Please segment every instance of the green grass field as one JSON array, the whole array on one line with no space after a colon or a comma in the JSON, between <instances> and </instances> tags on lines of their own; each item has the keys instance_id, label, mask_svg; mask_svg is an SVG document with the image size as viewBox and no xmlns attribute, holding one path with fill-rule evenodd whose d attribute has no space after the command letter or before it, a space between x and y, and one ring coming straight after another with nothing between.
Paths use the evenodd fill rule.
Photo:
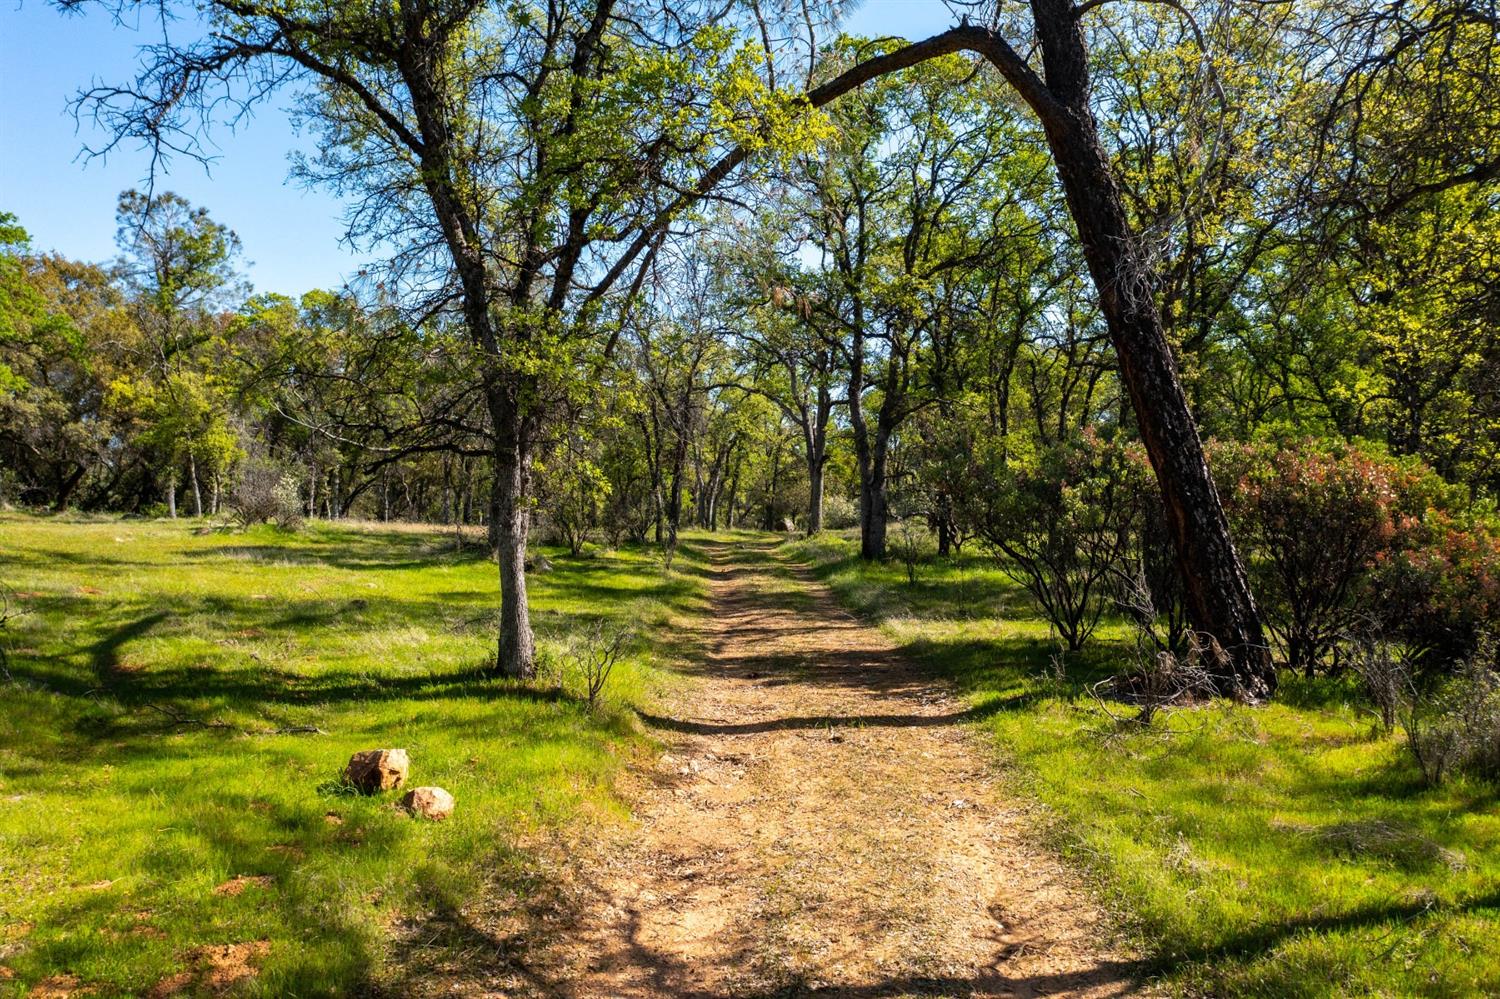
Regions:
<instances>
[{"instance_id":1,"label":"green grass field","mask_svg":"<svg viewBox=\"0 0 1500 999\"><path fill-rule=\"evenodd\" d=\"M528 841L587 816L619 816L613 781L623 763L651 747L629 707L650 704L673 678L669 666L696 653L688 627L706 611L703 554L689 542L668 574L651 553L627 551L572 558L550 550L554 571L532 577L534 617L548 664L565 664L565 641L596 616L634 627L639 636L599 707L590 711L566 668L529 687L494 679L485 669L493 640L495 570L482 553L433 530L314 524L300 533L210 531L192 523L0 515L0 578L13 592L4 641L11 676L0 688L0 996L20 996L44 981L91 988L96 995L142 995L164 982L213 992L213 948L246 948L258 972L235 985L245 995L304 995L406 989L394 926L443 943L437 926L484 892L544 890ZM1384 736L1348 686L1292 681L1268 707L1209 706L1172 711L1150 731L1115 725L1083 687L1120 667L1126 636L1112 624L1057 677L1053 643L1027 597L980 555L924 566L912 587L899 564L863 566L847 541L828 536L745 558L808 561L852 609L880 622L913 656L961 685L1017 789L1045 804L1055 845L1089 871L1149 961L1148 977L1174 991L1218 995L1471 995L1500 993L1500 801L1493 787L1461 780L1426 790L1398 739ZM383 745L409 749L413 784L440 784L456 794L459 809L448 823L421 823L391 807L396 794L364 799L341 788L338 773L352 751ZM313 725L325 734L262 732Z\"/></svg>"},{"instance_id":2,"label":"green grass field","mask_svg":"<svg viewBox=\"0 0 1500 999\"><path fill-rule=\"evenodd\" d=\"M1178 991L1237 996L1417 995L1470 996L1500 994L1500 806L1495 787L1458 780L1437 790L1425 789L1397 737L1384 736L1351 688L1330 682L1287 681L1275 703L1255 709L1221 704L1171 712L1151 730L1116 725L1082 686L1119 670L1127 648L1122 627L1105 625L1094 644L1068 662L1065 679L1051 670L1055 647L1026 595L980 554L922 566L916 586L908 585L902 565L862 565L851 542L827 536L787 547L785 556L812 564L850 609L881 622L913 657L955 680L969 696L1019 785L1049 808L1057 846L1092 872L1150 961L1149 975Z\"/></svg>"},{"instance_id":3,"label":"green grass field","mask_svg":"<svg viewBox=\"0 0 1500 999\"><path fill-rule=\"evenodd\" d=\"M523 892L532 873L518 842L580 815L618 809L610 783L624 761L649 743L625 706L647 702L669 675L659 667L691 652L683 627L704 610L700 561L689 546L667 574L652 554L619 551L574 559L549 550L555 569L531 580L535 624L549 663L563 664L562 645L584 620L601 616L633 626L639 637L594 711L578 698L578 678L562 675L563 693L496 680L484 669L494 640L497 573L478 547L458 553L451 533L313 525L301 532L199 530L190 522L0 516L0 580L12 589L12 617L4 633L11 678L0 690L0 995L16 995L65 973L97 995L138 995L173 978L189 992L212 986L212 946L246 947L260 971L237 984L246 994L304 996L368 988L387 974L391 925L452 911L496 878ZM454 818L441 824L414 820L392 806L398 793L364 799L339 787L340 770L354 750L397 746L409 749L413 784L444 785L458 799ZM292 726L315 726L327 734L256 734Z\"/></svg>"}]
</instances>

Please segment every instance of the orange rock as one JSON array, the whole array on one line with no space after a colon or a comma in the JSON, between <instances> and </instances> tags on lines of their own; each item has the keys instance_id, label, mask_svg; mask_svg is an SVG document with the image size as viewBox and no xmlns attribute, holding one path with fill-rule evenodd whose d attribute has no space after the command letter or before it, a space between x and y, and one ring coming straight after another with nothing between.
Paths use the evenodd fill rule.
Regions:
<instances>
[{"instance_id":1,"label":"orange rock","mask_svg":"<svg viewBox=\"0 0 1500 999\"><path fill-rule=\"evenodd\" d=\"M401 806L414 815L437 821L447 819L453 812L455 803L452 795L444 789L430 786L412 789L402 798Z\"/></svg>"}]
</instances>

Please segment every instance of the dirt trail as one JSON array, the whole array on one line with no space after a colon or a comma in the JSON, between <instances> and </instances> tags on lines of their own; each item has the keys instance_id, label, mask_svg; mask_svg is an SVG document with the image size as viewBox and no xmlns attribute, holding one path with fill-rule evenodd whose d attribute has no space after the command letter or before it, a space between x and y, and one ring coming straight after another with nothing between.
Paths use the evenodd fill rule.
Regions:
<instances>
[{"instance_id":1,"label":"dirt trail","mask_svg":"<svg viewBox=\"0 0 1500 999\"><path fill-rule=\"evenodd\" d=\"M638 795L633 844L596 869L594 900L568 936L564 994L577 997L900 996L1114 996L1129 991L1128 963L1105 942L1102 918L1056 861L1027 843L1021 808L996 790L985 752L963 726L965 705L903 661L882 633L849 617L818 582L766 563L767 549L714 548L712 651L680 711L648 721L675 734L674 745Z\"/></svg>"}]
</instances>

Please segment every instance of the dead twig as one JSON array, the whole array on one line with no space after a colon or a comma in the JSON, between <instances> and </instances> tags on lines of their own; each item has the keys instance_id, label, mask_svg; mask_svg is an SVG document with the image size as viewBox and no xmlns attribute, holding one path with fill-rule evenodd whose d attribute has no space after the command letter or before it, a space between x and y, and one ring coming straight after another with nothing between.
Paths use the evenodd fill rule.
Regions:
<instances>
[{"instance_id":1,"label":"dead twig","mask_svg":"<svg viewBox=\"0 0 1500 999\"><path fill-rule=\"evenodd\" d=\"M600 619L575 636L572 646L572 655L585 680L587 703L592 707L605 686L614 667L623 655L633 636L629 628L616 628L612 631L606 620Z\"/></svg>"},{"instance_id":2,"label":"dead twig","mask_svg":"<svg viewBox=\"0 0 1500 999\"><path fill-rule=\"evenodd\" d=\"M203 720L154 702L145 702L145 706L166 716L178 727L193 727L233 732L246 736L263 736L293 734L309 734L328 735L326 731L315 725L298 725L258 729L246 729L220 720Z\"/></svg>"}]
</instances>

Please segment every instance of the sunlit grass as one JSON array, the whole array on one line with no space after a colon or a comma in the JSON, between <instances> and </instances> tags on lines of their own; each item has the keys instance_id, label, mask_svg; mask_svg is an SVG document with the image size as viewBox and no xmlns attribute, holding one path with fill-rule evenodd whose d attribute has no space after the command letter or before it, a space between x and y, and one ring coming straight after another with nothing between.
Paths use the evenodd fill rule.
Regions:
<instances>
[{"instance_id":1,"label":"sunlit grass","mask_svg":"<svg viewBox=\"0 0 1500 999\"><path fill-rule=\"evenodd\" d=\"M1055 845L1091 871L1148 958L1148 974L1176 988L1211 994L1281 996L1378 995L1468 996L1500 993L1500 797L1492 786L1460 779L1437 790L1425 789L1397 737L1383 736L1351 687L1337 682L1286 681L1275 703L1257 709L1217 704L1170 712L1151 730L1115 724L1083 686L1121 669L1129 647L1121 626L1107 622L1090 648L1066 661L1066 676L1054 676L1055 645L1028 598L981 553L922 565L916 586L907 585L903 565L863 565L848 540L826 536L785 547L785 557L811 563L847 605L881 623L915 658L957 681L975 704L1018 788L1048 806Z\"/></svg>"},{"instance_id":2,"label":"sunlit grass","mask_svg":"<svg viewBox=\"0 0 1500 999\"><path fill-rule=\"evenodd\" d=\"M267 996L354 990L381 976L392 920L461 906L488 877L522 877L526 864L515 844L580 814L618 810L611 783L622 762L649 742L626 706L649 702L668 677L660 667L691 651L686 625L704 610L700 561L689 545L668 574L648 552L593 553L576 559L549 550L555 570L530 580L547 675L530 687L499 680L486 668L494 643L497 579L492 562L442 532L314 525L295 535L271 529L199 533L188 523L0 516L0 580L13 589L14 616L4 635L12 676L0 695L0 968L0 994L21 994L39 980L66 973L104 995L142 994L169 976L193 971L196 947L268 940L258 975L240 988ZM413 784L441 784L458 799L454 818L439 825L414 821L392 807L393 794L367 799L342 793L336 778L352 751L395 745L410 751ZM602 616L638 635L596 711L580 702L562 650L581 621ZM262 877L236 894L218 889L236 875ZM261 734L312 725L327 733Z\"/></svg>"}]
</instances>

